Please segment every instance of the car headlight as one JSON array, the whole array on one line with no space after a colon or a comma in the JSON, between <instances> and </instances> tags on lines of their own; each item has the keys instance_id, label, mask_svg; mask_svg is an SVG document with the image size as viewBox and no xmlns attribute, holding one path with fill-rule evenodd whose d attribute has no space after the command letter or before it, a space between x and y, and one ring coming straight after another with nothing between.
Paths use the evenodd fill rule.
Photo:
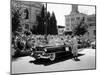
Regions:
<instances>
[{"instance_id":1,"label":"car headlight","mask_svg":"<svg viewBox=\"0 0 100 75\"><path fill-rule=\"evenodd\" d=\"M44 49L45 53L47 50L45 47Z\"/></svg>"}]
</instances>

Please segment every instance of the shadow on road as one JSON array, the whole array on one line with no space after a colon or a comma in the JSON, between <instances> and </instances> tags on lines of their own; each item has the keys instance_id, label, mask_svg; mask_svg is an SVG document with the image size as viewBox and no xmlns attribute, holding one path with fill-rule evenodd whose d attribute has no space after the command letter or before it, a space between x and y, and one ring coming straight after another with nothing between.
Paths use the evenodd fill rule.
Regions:
<instances>
[{"instance_id":1,"label":"shadow on road","mask_svg":"<svg viewBox=\"0 0 100 75\"><path fill-rule=\"evenodd\" d=\"M51 61L48 59L43 59L35 60L34 61L32 60L28 62L31 63L38 65L42 65L47 66L57 63L65 61L73 58L73 56L71 55L61 55L61 56L57 58L53 61ZM85 55L83 54L78 54L78 57ZM80 59L76 60L79 61L80 61Z\"/></svg>"}]
</instances>

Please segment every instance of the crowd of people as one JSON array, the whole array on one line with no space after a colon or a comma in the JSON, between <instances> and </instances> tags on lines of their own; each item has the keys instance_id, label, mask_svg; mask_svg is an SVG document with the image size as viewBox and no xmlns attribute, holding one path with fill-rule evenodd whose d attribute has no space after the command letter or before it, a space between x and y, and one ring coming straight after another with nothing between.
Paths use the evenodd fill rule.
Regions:
<instances>
[{"instance_id":1,"label":"crowd of people","mask_svg":"<svg viewBox=\"0 0 100 75\"><path fill-rule=\"evenodd\" d=\"M79 36L64 35L30 35L26 36L25 34L20 34L22 35L17 35L13 37L12 42L12 47L15 51L16 52L17 51L22 52L29 51L33 48L37 47L38 46L48 46L46 45L51 46L66 45L68 45L72 47L72 53L76 60L77 58L77 53L78 55L77 51L78 53L77 49L78 51L77 47L78 49L78 44Z\"/></svg>"},{"instance_id":2,"label":"crowd of people","mask_svg":"<svg viewBox=\"0 0 100 75\"><path fill-rule=\"evenodd\" d=\"M28 43L28 44L31 43L29 44L33 46L34 44L34 46L45 45L55 45L53 44L57 45L55 44L63 45L65 41L67 41L71 39L71 37L70 36L66 36L52 35L46 35L48 36L44 35L31 35L27 36L23 34L22 35L16 36L14 37L12 41L14 42L12 42L14 46L18 46L16 44L19 42L24 44L24 45Z\"/></svg>"}]
</instances>

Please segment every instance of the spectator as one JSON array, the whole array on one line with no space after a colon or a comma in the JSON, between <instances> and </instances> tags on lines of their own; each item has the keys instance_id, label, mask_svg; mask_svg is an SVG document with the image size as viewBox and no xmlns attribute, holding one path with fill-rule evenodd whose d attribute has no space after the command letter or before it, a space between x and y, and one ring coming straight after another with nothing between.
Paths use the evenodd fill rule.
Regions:
<instances>
[{"instance_id":1,"label":"spectator","mask_svg":"<svg viewBox=\"0 0 100 75\"><path fill-rule=\"evenodd\" d=\"M78 59L78 50L77 45L78 47L77 37L76 36L72 36L72 52L74 60L77 61Z\"/></svg>"}]
</instances>

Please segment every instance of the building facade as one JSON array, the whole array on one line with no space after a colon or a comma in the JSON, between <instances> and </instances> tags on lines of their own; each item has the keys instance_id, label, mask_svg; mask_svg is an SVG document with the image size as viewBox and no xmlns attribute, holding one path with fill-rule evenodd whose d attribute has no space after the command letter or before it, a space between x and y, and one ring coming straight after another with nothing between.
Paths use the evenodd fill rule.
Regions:
<instances>
[{"instance_id":1,"label":"building facade","mask_svg":"<svg viewBox=\"0 0 100 75\"><path fill-rule=\"evenodd\" d=\"M65 15L65 32L72 32L77 25L79 25L80 21L84 18L85 22L88 27L87 30L88 30L86 34L83 36L89 39L92 39L96 37L95 33L96 35L96 15L95 14L89 15L82 13L81 14L78 10L78 5L73 4L72 6L72 10L70 14L69 15Z\"/></svg>"},{"instance_id":2,"label":"building facade","mask_svg":"<svg viewBox=\"0 0 100 75\"><path fill-rule=\"evenodd\" d=\"M88 26L87 30L89 31L84 35L84 37L93 41L96 39L96 15L92 14L94 15L88 15L87 20L87 22L86 22Z\"/></svg>"},{"instance_id":3,"label":"building facade","mask_svg":"<svg viewBox=\"0 0 100 75\"><path fill-rule=\"evenodd\" d=\"M36 17L36 16L40 14L43 4L38 2L24 1L12 0L11 3L11 7L14 9L19 10L19 12L21 15L20 22L22 26L23 31L28 30L30 30L33 26L37 26Z\"/></svg>"},{"instance_id":4,"label":"building facade","mask_svg":"<svg viewBox=\"0 0 100 75\"><path fill-rule=\"evenodd\" d=\"M65 31L67 32L71 32L80 22L83 18L87 18L87 15L82 13L79 13L78 9L78 5L74 5L73 3L72 8L72 10L70 14L69 15L65 15L65 28L66 26Z\"/></svg>"}]
</instances>

